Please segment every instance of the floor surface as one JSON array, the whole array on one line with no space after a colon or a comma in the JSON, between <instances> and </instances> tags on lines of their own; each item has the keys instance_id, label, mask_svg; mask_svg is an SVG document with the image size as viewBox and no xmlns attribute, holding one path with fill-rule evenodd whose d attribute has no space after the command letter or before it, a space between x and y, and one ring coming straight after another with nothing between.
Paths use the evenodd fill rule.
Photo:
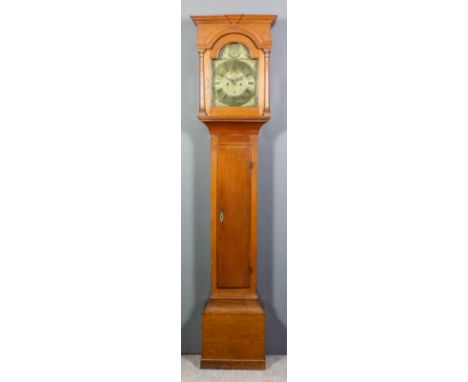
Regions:
<instances>
[{"instance_id":1,"label":"floor surface","mask_svg":"<svg viewBox=\"0 0 468 382\"><path fill-rule=\"evenodd\" d=\"M286 374L287 356L283 355L272 355L266 357L266 370L257 370L253 371L243 370L223 370L199 369L200 355L182 355L182 382L286 382Z\"/></svg>"}]
</instances>

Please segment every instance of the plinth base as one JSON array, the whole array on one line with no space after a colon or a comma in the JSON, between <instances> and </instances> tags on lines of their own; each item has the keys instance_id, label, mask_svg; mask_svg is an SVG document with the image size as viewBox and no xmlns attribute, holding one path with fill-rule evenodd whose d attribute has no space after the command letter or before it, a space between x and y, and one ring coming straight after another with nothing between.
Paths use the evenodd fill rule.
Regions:
<instances>
[{"instance_id":1,"label":"plinth base","mask_svg":"<svg viewBox=\"0 0 468 382\"><path fill-rule=\"evenodd\" d=\"M265 317L263 309L258 300L217 300L211 299L207 304L202 316L202 352L200 366L202 368L235 369L265 369Z\"/></svg>"}]
</instances>

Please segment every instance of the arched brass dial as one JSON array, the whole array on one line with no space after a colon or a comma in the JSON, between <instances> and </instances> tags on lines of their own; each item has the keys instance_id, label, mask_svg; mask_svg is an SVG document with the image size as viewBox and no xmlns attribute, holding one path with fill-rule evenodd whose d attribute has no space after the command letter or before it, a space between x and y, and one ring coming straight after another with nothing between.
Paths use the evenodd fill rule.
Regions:
<instances>
[{"instance_id":1,"label":"arched brass dial","mask_svg":"<svg viewBox=\"0 0 468 382\"><path fill-rule=\"evenodd\" d=\"M237 43L232 43L225 46L221 51L218 59L213 60L213 78L212 82L213 88L213 100L214 106L257 106L257 60L251 59L248 51L246 47Z\"/></svg>"}]
</instances>

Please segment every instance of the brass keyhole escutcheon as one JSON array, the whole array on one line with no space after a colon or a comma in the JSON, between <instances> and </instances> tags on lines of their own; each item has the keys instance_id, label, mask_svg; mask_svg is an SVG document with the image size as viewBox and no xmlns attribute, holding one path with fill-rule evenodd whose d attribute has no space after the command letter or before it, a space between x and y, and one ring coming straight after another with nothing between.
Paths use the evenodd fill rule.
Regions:
<instances>
[{"instance_id":1,"label":"brass keyhole escutcheon","mask_svg":"<svg viewBox=\"0 0 468 382\"><path fill-rule=\"evenodd\" d=\"M220 211L219 217L220 223L223 223L224 219L224 215L223 211Z\"/></svg>"}]
</instances>

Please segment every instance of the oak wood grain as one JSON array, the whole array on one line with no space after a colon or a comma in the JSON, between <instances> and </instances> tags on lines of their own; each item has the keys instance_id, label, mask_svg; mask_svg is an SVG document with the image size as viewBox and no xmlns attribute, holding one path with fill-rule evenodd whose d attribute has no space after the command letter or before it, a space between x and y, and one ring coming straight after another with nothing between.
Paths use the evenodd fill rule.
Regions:
<instances>
[{"instance_id":1,"label":"oak wood grain","mask_svg":"<svg viewBox=\"0 0 468 382\"><path fill-rule=\"evenodd\" d=\"M265 318L263 310L258 300L209 300L202 316L202 346L201 367L232 368L264 368L265 354Z\"/></svg>"},{"instance_id":2,"label":"oak wood grain","mask_svg":"<svg viewBox=\"0 0 468 382\"><path fill-rule=\"evenodd\" d=\"M217 237L217 272L218 276L217 283L218 288L250 288L250 275L251 265L250 260L251 208L251 160L250 145L220 144L218 148L218 179L217 196L218 202Z\"/></svg>"}]
</instances>

